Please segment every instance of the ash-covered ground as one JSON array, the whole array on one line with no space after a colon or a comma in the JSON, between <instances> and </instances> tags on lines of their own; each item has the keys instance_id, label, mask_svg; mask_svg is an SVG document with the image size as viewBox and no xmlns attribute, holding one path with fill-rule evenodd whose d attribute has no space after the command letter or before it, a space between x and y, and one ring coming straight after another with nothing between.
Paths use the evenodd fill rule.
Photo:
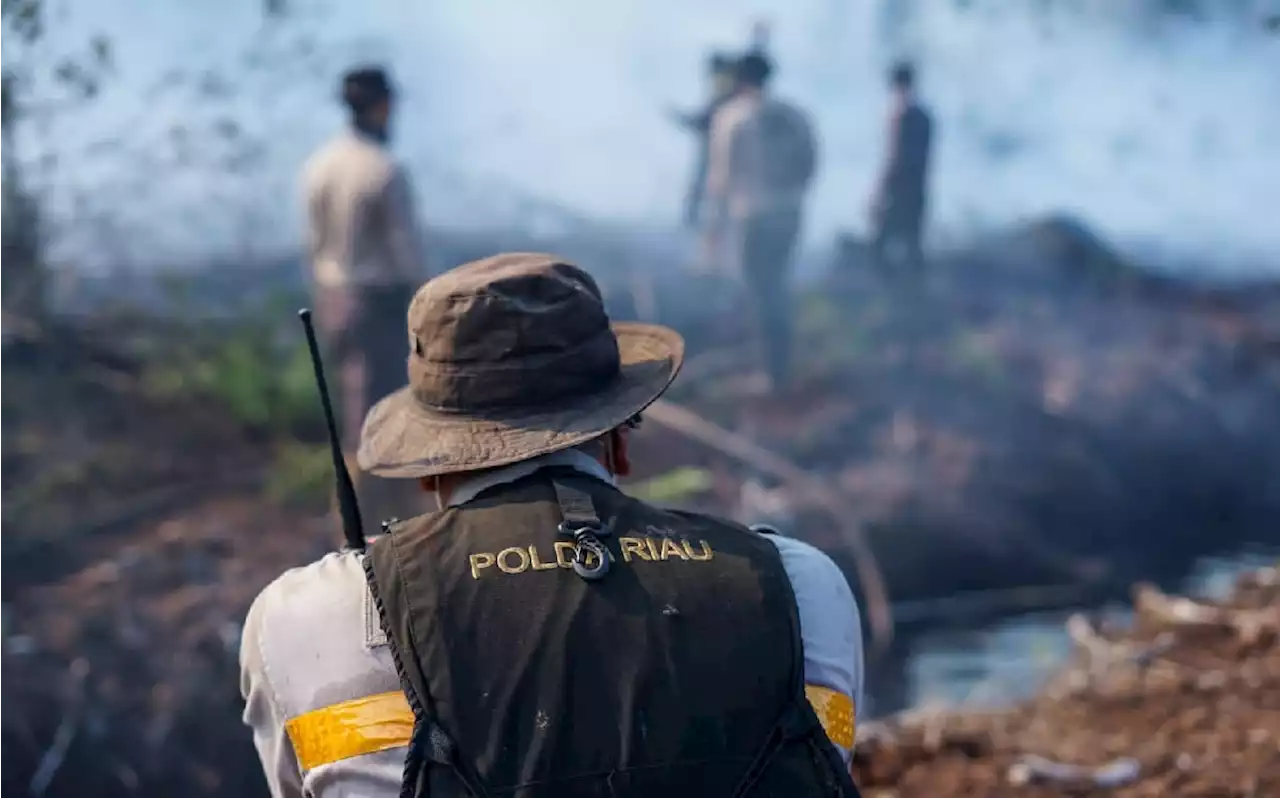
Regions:
<instances>
[{"instance_id":1,"label":"ash-covered ground","mask_svg":"<svg viewBox=\"0 0 1280 798\"><path fill-rule=\"evenodd\" d=\"M1079 600L1138 579L1179 573L1196 555L1274 539L1280 527L1280 329L1280 292L1275 285L1205 286L1155 276L1115 255L1076 223L1052 218L937 259L922 284L867 269L853 243L796 294L800 380L782 394L761 393L743 315L690 306L688 282L660 270L645 280L646 252L582 264L597 271L616 308L674 323L689 338L691 358L669 401L695 418L691 427L656 409L638 436L635 490L662 501L773 521L829 550L845 566L871 614L878 596L904 608L912 601L1011 586L1079 587ZM236 391L175 393L163 377L190 335L235 342L235 320L177 321L155 307L129 313L99 305L43 330L9 335L4 358L4 790L48 795L263 794L259 764L240 720L236 650L241 619L256 592L285 568L312 560L338 543L322 497L302 500L279 488L281 452L321 443L314 420L277 424L296 396L315 396L306 381L291 394L289 368L262 372L281 383L262 410ZM862 771L866 778L935 785L915 766L883 776L878 753ZM299 343L291 312L252 336ZM247 350L234 349L208 367L232 374ZM990 775L1003 773L1008 753L991 754Z\"/></svg>"}]
</instances>

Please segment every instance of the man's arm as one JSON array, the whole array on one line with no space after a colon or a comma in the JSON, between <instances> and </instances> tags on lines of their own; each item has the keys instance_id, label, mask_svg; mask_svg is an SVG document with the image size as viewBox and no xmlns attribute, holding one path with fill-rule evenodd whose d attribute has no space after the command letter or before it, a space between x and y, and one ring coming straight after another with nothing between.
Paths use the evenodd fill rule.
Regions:
<instances>
[{"instance_id":1,"label":"man's arm","mask_svg":"<svg viewBox=\"0 0 1280 798\"><path fill-rule=\"evenodd\" d=\"M302 775L285 728L286 719L279 708L266 669L261 648L261 636L265 601L261 595L250 608L243 631L240 652L241 678L241 694L245 701L243 720L252 730L254 743L262 763L270 793L273 798L303 798Z\"/></svg>"},{"instance_id":2,"label":"man's arm","mask_svg":"<svg viewBox=\"0 0 1280 798\"><path fill-rule=\"evenodd\" d=\"M781 535L765 535L778 549L795 594L801 629L805 669L806 692L828 735L847 762L850 758L856 735L857 712L864 707L863 695L864 669L860 615L856 601L843 573L831 558L811 544Z\"/></svg>"},{"instance_id":3,"label":"man's arm","mask_svg":"<svg viewBox=\"0 0 1280 798\"><path fill-rule=\"evenodd\" d=\"M733 141L737 128L739 115L734 104L723 107L711 118L709 135L708 158L704 196L712 205L710 217L715 223L723 219L728 194L733 151Z\"/></svg>"},{"instance_id":4,"label":"man's arm","mask_svg":"<svg viewBox=\"0 0 1280 798\"><path fill-rule=\"evenodd\" d=\"M673 108L669 113L671 119L679 126L691 132L698 133L706 133L710 127L712 115L710 109L699 112L684 112Z\"/></svg>"},{"instance_id":5,"label":"man's arm","mask_svg":"<svg viewBox=\"0 0 1280 798\"><path fill-rule=\"evenodd\" d=\"M811 182L817 171L819 158L818 143L812 121L808 114L796 108L795 113L798 119L799 133L801 137L802 154L803 164L802 162L803 185L807 187Z\"/></svg>"},{"instance_id":6,"label":"man's arm","mask_svg":"<svg viewBox=\"0 0 1280 798\"><path fill-rule=\"evenodd\" d=\"M410 283L416 284L425 278L427 272L418 229L412 189L408 175L402 167L397 165L394 169L382 196L383 212L389 253L396 276Z\"/></svg>"},{"instance_id":7,"label":"man's arm","mask_svg":"<svg viewBox=\"0 0 1280 798\"><path fill-rule=\"evenodd\" d=\"M325 246L324 233L327 222L327 211L325 194L314 173L314 167L308 164L301 182L301 191L305 211L307 230L307 248L310 264L314 264Z\"/></svg>"},{"instance_id":8,"label":"man's arm","mask_svg":"<svg viewBox=\"0 0 1280 798\"><path fill-rule=\"evenodd\" d=\"M878 212L889 197L890 183L900 157L900 134L902 114L901 109L896 108L889 116L886 134L885 155L882 165L881 171L876 183L872 199L872 209Z\"/></svg>"}]
</instances>

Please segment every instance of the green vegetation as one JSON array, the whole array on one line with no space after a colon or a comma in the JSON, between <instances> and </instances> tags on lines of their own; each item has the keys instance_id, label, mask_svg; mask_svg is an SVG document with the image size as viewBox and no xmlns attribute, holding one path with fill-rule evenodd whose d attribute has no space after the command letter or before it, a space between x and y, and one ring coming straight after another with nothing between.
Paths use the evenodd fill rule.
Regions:
<instances>
[{"instance_id":1,"label":"green vegetation","mask_svg":"<svg viewBox=\"0 0 1280 798\"><path fill-rule=\"evenodd\" d=\"M279 444L274 452L273 466L269 474L266 485L267 497L280 504L302 506L314 508L322 506L329 500L334 482L333 467L330 453L327 445L294 441L284 441Z\"/></svg>"},{"instance_id":2,"label":"green vegetation","mask_svg":"<svg viewBox=\"0 0 1280 798\"><path fill-rule=\"evenodd\" d=\"M805 292L797 299L796 335L810 362L817 364L824 370L856 367L864 362L880 343L878 333L889 318L889 307L886 301L871 301L859 310L857 317L851 319L848 301L826 292Z\"/></svg>"},{"instance_id":3,"label":"green vegetation","mask_svg":"<svg viewBox=\"0 0 1280 798\"><path fill-rule=\"evenodd\" d=\"M167 399L187 398L210 402L244 428L269 439L314 437L321 428L321 417L313 374L301 328L290 309L298 305L295 298L281 295L254 302L227 319L200 319L193 304L186 308L183 299L177 299L176 317L182 319L157 346L147 363L144 382L150 395ZM171 295L176 298L184 295L176 289Z\"/></svg>"},{"instance_id":4,"label":"green vegetation","mask_svg":"<svg viewBox=\"0 0 1280 798\"><path fill-rule=\"evenodd\" d=\"M711 473L704 469L693 467L679 467L629 487L630 494L645 501L664 506L680 506L711 490L712 480Z\"/></svg>"},{"instance_id":5,"label":"green vegetation","mask_svg":"<svg viewBox=\"0 0 1280 798\"><path fill-rule=\"evenodd\" d=\"M200 315L190 286L175 278L168 278L166 294L173 305L171 317L181 321L166 323L164 334L144 343L143 390L155 400L205 406L209 412L225 418L271 449L272 465L264 489L272 499L287 504L323 505L333 478L317 390L303 332L294 313L300 298L288 295L266 296L247 303L227 316L211 319Z\"/></svg>"}]
</instances>

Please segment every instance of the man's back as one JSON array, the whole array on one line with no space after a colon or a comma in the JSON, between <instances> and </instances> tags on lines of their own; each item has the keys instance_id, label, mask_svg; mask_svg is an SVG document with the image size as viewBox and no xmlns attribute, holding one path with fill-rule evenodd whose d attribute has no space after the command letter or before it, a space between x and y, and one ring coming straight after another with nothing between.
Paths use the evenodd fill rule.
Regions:
<instances>
[{"instance_id":1,"label":"man's back","mask_svg":"<svg viewBox=\"0 0 1280 798\"><path fill-rule=\"evenodd\" d=\"M385 285L416 280L421 274L416 252L405 247L414 247L412 208L407 177L383 146L364 134L349 131L333 139L310 158L304 170L303 187L310 231L310 253L316 282L321 285Z\"/></svg>"},{"instance_id":2,"label":"man's back","mask_svg":"<svg viewBox=\"0 0 1280 798\"><path fill-rule=\"evenodd\" d=\"M714 121L712 147L719 147L721 151L711 155L726 173L717 179L723 180L730 213L738 217L776 209L792 209L800 206L816 168L816 144L809 117L796 106L773 96L747 92L734 97L722 109Z\"/></svg>"},{"instance_id":3,"label":"man's back","mask_svg":"<svg viewBox=\"0 0 1280 798\"><path fill-rule=\"evenodd\" d=\"M390 795L399 784L412 720L357 555L343 552L286 574L259 596L246 624L242 655L247 714L276 797L343 795L356 786L366 795ZM549 643L571 671L554 675L541 670L523 671L543 680L535 694L558 695L565 686L556 681L572 672L573 695L620 663L609 658L609 646L594 633L574 632L576 645L586 637L596 649L575 655L566 641L541 639L549 627L529 614L547 585L560 584L587 594L598 585L583 585L565 566L561 543L521 539L521 552L489 535L459 536L453 528L433 543L458 550L463 573L455 588L479 587L485 579L521 598L496 616L435 577L454 603L468 604L433 614L433 628L424 634L458 641L452 656L473 656L470 668L450 666L438 670L450 683L462 678L485 679L484 666L511 661L513 673L533 661L512 654L526 644ZM857 611L843 576L829 558L798 540L753 534L743 530L737 546L752 542L777 547L787 582L770 587L774 601L794 593L803 647L803 676L823 722L832 725L833 739L846 757L853 736L851 707L858 703L862 685ZM701 539L666 539L659 533L680 519L654 510L658 525L617 543L621 560L605 581L685 574L686 599L668 595L670 614L655 613L641 628L693 629L693 618L722 617L718 603L731 598L721 586L697 590L697 579L708 574L716 556L732 556L728 550L704 550ZM468 519L497 512L491 491L531 473L519 466L494 472L465 489L458 500L469 506ZM647 673L639 661L628 663L631 689L651 689L656 679L692 680L682 691L694 690L707 679L685 664L676 671ZM496 700L503 690L480 686L447 698L452 711L469 713ZM538 711L506 717L519 730L524 722L560 723L573 704L563 697L544 700L545 721L538 720ZM382 737L352 734L336 737L341 716L362 711L376 721ZM512 485L518 500L505 511L520 519L531 506L529 491L542 496L542 487ZM640 736L658 733L662 720L655 715L650 727L642 716L624 733ZM582 458L560 453L545 460L554 467L581 467ZM789 633L782 633L772 648L787 649ZM557 589L550 601L565 602L570 593ZM493 650L476 660L477 645ZM633 596L625 613L639 611ZM503 620L515 623L514 631L504 631ZM477 733L489 734L488 720ZM699 608L708 599L718 606ZM619 720L610 715L609 729Z\"/></svg>"},{"instance_id":4,"label":"man's back","mask_svg":"<svg viewBox=\"0 0 1280 798\"><path fill-rule=\"evenodd\" d=\"M429 708L428 716L452 737L462 773L469 770L488 792L539 795L597 795L607 777L613 795L647 795L652 788L682 784L693 794L728 795L743 780L780 717L797 698L803 703L801 653L793 601L777 551L763 537L709 518L661 512L602 482L576 473L550 470L487 491L466 505L407 523L377 544L369 555L391 636L408 633L415 656L404 664L407 678ZM570 567L574 543L560 534L564 490L609 522L613 567L599 582L579 578Z\"/></svg>"},{"instance_id":5,"label":"man's back","mask_svg":"<svg viewBox=\"0 0 1280 798\"><path fill-rule=\"evenodd\" d=\"M914 99L896 109L891 120L893 149L890 154L887 185L890 201L896 204L916 205L923 202L926 192L933 131L933 122L930 113Z\"/></svg>"}]
</instances>

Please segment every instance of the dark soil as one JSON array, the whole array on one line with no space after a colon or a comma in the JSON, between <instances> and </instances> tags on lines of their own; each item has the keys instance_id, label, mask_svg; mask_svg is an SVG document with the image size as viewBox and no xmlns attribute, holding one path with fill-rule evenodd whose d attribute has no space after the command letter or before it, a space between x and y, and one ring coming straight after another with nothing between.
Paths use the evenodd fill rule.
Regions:
<instances>
[{"instance_id":1,"label":"dark soil","mask_svg":"<svg viewBox=\"0 0 1280 798\"><path fill-rule=\"evenodd\" d=\"M753 359L734 324L689 326L691 361L672 399L787 456L848 499L866 530L895 600L1011 585L1139 578L1199 553L1280 534L1280 374L1274 348L1280 306L1275 289L1222 293L1125 279L1015 273L987 258L975 266L956 259L925 290L904 289L854 266L800 297L799 383L782 395L762 396L752 388ZM263 497L273 441L239 426L218 406L194 400L155 401L141 385L146 353L119 345L120 329L91 320L39 337L4 342L3 790L24 795L37 775L46 795L262 795L266 788L240 710L237 657L239 625L253 596L276 575L336 547L340 536L318 508L285 509ZM762 475L749 466L648 423L635 440L639 480L688 463L710 469L714 486L687 503L752 519L767 515L849 563L849 548L831 517L765 478L766 505L743 484ZM938 794L945 783L977 795L1000 794L1004 770L1022 750L990 734L974 760L954 746L930 754L868 753L859 760L865 785L894 785L899 795ZM1258 660L1272 673L1242 703L1215 691L1211 722L1175 737L1197 764L1171 794L1237 794L1190 792L1213 745L1230 754L1276 707L1274 648L1235 649L1221 640L1221 668L1235 690ZM1112 728L1152 729L1159 711L1130 698L1080 698L1055 702L1051 730L1065 741L1089 738L1093 711ZM1030 708L1008 715L1024 749L1083 761L1103 755L1105 747L1035 748ZM1164 738L1147 734L1140 752L1174 785ZM1242 753L1221 776L1270 778ZM670 301L663 312L680 327L698 316ZM1180 689L1161 694L1160 707L1193 706Z\"/></svg>"}]
</instances>

